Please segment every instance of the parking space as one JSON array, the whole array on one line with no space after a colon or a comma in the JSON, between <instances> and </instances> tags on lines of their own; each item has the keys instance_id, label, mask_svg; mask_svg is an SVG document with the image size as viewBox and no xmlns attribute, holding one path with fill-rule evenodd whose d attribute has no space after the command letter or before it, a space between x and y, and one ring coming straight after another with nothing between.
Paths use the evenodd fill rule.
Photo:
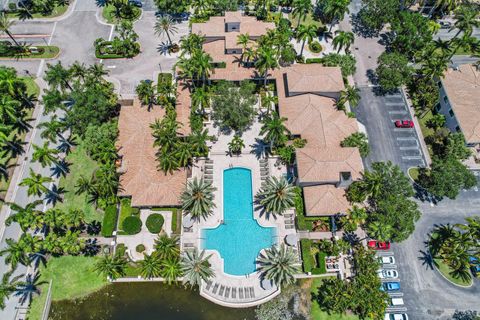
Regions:
<instances>
[{"instance_id":1,"label":"parking space","mask_svg":"<svg viewBox=\"0 0 480 320\"><path fill-rule=\"evenodd\" d=\"M361 100L359 105L355 110L358 119L366 128L371 149L370 155L365 159L365 163L368 168L372 162L391 160L394 163L399 165L405 173L409 167L418 166L423 167L426 163L420 144L418 137L414 128L403 127L396 127L395 121L400 120L412 120L406 103L403 96L400 92L386 95L375 95L373 86L360 88Z\"/></svg>"}]
</instances>

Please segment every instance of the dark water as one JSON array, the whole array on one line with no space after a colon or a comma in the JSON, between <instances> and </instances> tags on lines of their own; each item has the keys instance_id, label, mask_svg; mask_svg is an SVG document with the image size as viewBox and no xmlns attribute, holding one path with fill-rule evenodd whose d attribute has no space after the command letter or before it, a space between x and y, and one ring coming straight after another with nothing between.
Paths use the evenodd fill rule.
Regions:
<instances>
[{"instance_id":1,"label":"dark water","mask_svg":"<svg viewBox=\"0 0 480 320\"><path fill-rule=\"evenodd\" d=\"M75 300L65 300L52 303L49 320L143 320L147 319L170 320L251 320L255 318L253 308L245 309L236 309L221 307L206 300L199 295L197 291L183 289L182 287L169 286L158 283L118 283L112 284L86 297Z\"/></svg>"}]
</instances>

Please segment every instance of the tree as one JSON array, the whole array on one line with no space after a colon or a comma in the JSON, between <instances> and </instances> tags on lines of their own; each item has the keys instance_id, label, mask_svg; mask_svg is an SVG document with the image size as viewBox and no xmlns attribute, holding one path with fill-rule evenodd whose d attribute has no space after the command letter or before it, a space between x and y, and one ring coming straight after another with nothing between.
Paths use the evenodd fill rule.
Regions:
<instances>
[{"instance_id":1,"label":"tree","mask_svg":"<svg viewBox=\"0 0 480 320\"><path fill-rule=\"evenodd\" d=\"M177 15L179 14L188 12L189 5L190 5L192 1L190 0L154 0L155 3L158 8L159 13Z\"/></svg>"},{"instance_id":2,"label":"tree","mask_svg":"<svg viewBox=\"0 0 480 320\"><path fill-rule=\"evenodd\" d=\"M162 260L162 268L161 275L169 285L175 282L177 282L176 281L178 277L182 276L182 269L179 258L177 257L173 257L175 258L168 258L164 260Z\"/></svg>"},{"instance_id":3,"label":"tree","mask_svg":"<svg viewBox=\"0 0 480 320\"><path fill-rule=\"evenodd\" d=\"M294 0L292 4L293 9L292 14L293 12L293 16L298 17L297 24L297 28L299 27L300 23L301 20L305 20L306 16L313 10L313 6L311 1L307 0Z\"/></svg>"},{"instance_id":4,"label":"tree","mask_svg":"<svg viewBox=\"0 0 480 320\"><path fill-rule=\"evenodd\" d=\"M400 6L400 0L362 0L362 8L359 13L360 19L364 27L373 31L376 32L380 31L386 23L395 20L399 10Z\"/></svg>"},{"instance_id":5,"label":"tree","mask_svg":"<svg viewBox=\"0 0 480 320\"><path fill-rule=\"evenodd\" d=\"M394 90L403 85L410 79L412 72L412 68L408 64L408 59L403 55L395 52L389 53L384 52L379 56L378 61L378 66L376 70L376 75L377 73L379 83L383 89L387 91Z\"/></svg>"},{"instance_id":6,"label":"tree","mask_svg":"<svg viewBox=\"0 0 480 320\"><path fill-rule=\"evenodd\" d=\"M25 178L20 182L19 186L24 186L28 188L27 192L29 196L34 195L39 196L43 193L47 192L48 188L44 186L44 183L51 182L53 181L53 179L49 177L44 177L40 174L36 174L30 167L30 173L29 177Z\"/></svg>"},{"instance_id":7,"label":"tree","mask_svg":"<svg viewBox=\"0 0 480 320\"><path fill-rule=\"evenodd\" d=\"M345 14L349 13L349 8L350 0L328 0L319 5L325 22L330 23L330 32L334 24L338 21L342 20Z\"/></svg>"},{"instance_id":8,"label":"tree","mask_svg":"<svg viewBox=\"0 0 480 320\"><path fill-rule=\"evenodd\" d=\"M199 110L203 114L205 113L205 109L209 108L210 107L211 97L212 96L207 86L203 86L199 87L196 87L192 94L191 95L192 102L192 106L195 110Z\"/></svg>"},{"instance_id":9,"label":"tree","mask_svg":"<svg viewBox=\"0 0 480 320\"><path fill-rule=\"evenodd\" d=\"M31 228L35 225L35 221L37 217L42 213L41 211L36 209L36 207L43 203L41 200L36 200L36 201L29 203L24 207L21 206L15 203L9 203L10 208L15 212L9 216L6 220L6 225L9 226L13 221L19 224L23 232L24 232Z\"/></svg>"},{"instance_id":10,"label":"tree","mask_svg":"<svg viewBox=\"0 0 480 320\"><path fill-rule=\"evenodd\" d=\"M212 255L205 256L205 251L203 250L199 253L196 248L193 250L186 250L183 255L181 262L182 267L183 279L184 284L192 286L200 286L202 281L207 281L211 278L214 277L214 273L208 260Z\"/></svg>"},{"instance_id":11,"label":"tree","mask_svg":"<svg viewBox=\"0 0 480 320\"><path fill-rule=\"evenodd\" d=\"M128 262L124 257L118 256L105 255L101 258L95 264L94 270L101 274L102 274L113 280L125 275L125 270Z\"/></svg>"},{"instance_id":12,"label":"tree","mask_svg":"<svg viewBox=\"0 0 480 320\"><path fill-rule=\"evenodd\" d=\"M234 136L230 142L228 143L228 147L229 153L234 154L240 154L242 150L245 146L244 142L241 137L242 136L236 135L234 135Z\"/></svg>"},{"instance_id":13,"label":"tree","mask_svg":"<svg viewBox=\"0 0 480 320\"><path fill-rule=\"evenodd\" d=\"M215 205L213 201L214 197L213 193L217 188L212 187L211 183L206 182L202 179L198 180L196 177L192 180L187 182L186 187L184 191L181 196L182 206L183 211L187 214L190 214L193 219L199 220L202 218L206 219L207 216L210 215Z\"/></svg>"},{"instance_id":14,"label":"tree","mask_svg":"<svg viewBox=\"0 0 480 320\"><path fill-rule=\"evenodd\" d=\"M285 285L292 284L294 281L294 274L299 271L297 256L291 247L286 247L283 243L279 246L273 246L269 249L265 249L264 254L260 254L257 262L259 265L258 270L264 278L272 281L276 286L281 287Z\"/></svg>"},{"instance_id":15,"label":"tree","mask_svg":"<svg viewBox=\"0 0 480 320\"><path fill-rule=\"evenodd\" d=\"M364 158L369 155L370 149L367 137L364 133L360 132L354 132L349 136L344 139L341 143L342 148L343 147L356 147L360 150L360 155Z\"/></svg>"},{"instance_id":16,"label":"tree","mask_svg":"<svg viewBox=\"0 0 480 320\"><path fill-rule=\"evenodd\" d=\"M305 47L305 43L307 40L310 44L313 40L317 35L317 26L313 24L307 25L302 25L304 24L297 26L297 39L302 41L302 45L300 55L301 56L303 55L304 45Z\"/></svg>"},{"instance_id":17,"label":"tree","mask_svg":"<svg viewBox=\"0 0 480 320\"><path fill-rule=\"evenodd\" d=\"M237 45L241 45L242 47L242 52L246 50L250 41L250 37L248 33L243 33L245 34L239 34L237 37Z\"/></svg>"},{"instance_id":18,"label":"tree","mask_svg":"<svg viewBox=\"0 0 480 320\"><path fill-rule=\"evenodd\" d=\"M24 243L21 239L17 242L10 238L8 238L5 240L8 247L0 251L0 256L6 255L5 259L5 263L10 265L12 270L15 270L19 263L24 265L28 265L28 253Z\"/></svg>"},{"instance_id":19,"label":"tree","mask_svg":"<svg viewBox=\"0 0 480 320\"><path fill-rule=\"evenodd\" d=\"M62 66L60 61L53 65L47 63L47 70L45 71L45 75L44 79L48 84L51 88L60 89L60 91L64 92L66 88L73 90L69 83L71 76L70 71Z\"/></svg>"},{"instance_id":20,"label":"tree","mask_svg":"<svg viewBox=\"0 0 480 320\"><path fill-rule=\"evenodd\" d=\"M268 214L277 215L282 215L289 209L294 207L295 191L295 187L288 182L285 177L278 178L274 176L270 176L264 183L260 189L256 196L258 202L262 207L264 212Z\"/></svg>"},{"instance_id":21,"label":"tree","mask_svg":"<svg viewBox=\"0 0 480 320\"><path fill-rule=\"evenodd\" d=\"M356 70L356 60L354 56L350 54L345 55L334 53L329 53L322 58L322 64L325 66L331 66L329 67L337 66L341 68L342 74L343 77L347 77L354 74Z\"/></svg>"},{"instance_id":22,"label":"tree","mask_svg":"<svg viewBox=\"0 0 480 320\"><path fill-rule=\"evenodd\" d=\"M338 30L334 32L336 35L332 42L334 49L337 49L337 53L338 53L344 48L347 53L350 52L350 46L353 44L354 40L354 34L351 32L347 32L339 30Z\"/></svg>"},{"instance_id":23,"label":"tree","mask_svg":"<svg viewBox=\"0 0 480 320\"><path fill-rule=\"evenodd\" d=\"M408 59L412 59L416 53L424 49L432 43L433 34L429 25L429 19L423 16L419 13L415 13L408 11L402 11L398 13L398 18L393 20L391 27L395 35L393 40L392 45L396 52L406 55Z\"/></svg>"},{"instance_id":24,"label":"tree","mask_svg":"<svg viewBox=\"0 0 480 320\"><path fill-rule=\"evenodd\" d=\"M135 91L137 95L140 100L142 105L147 105L150 109L152 106L156 101L156 95L154 86L152 81L150 80L141 80L139 85L136 87Z\"/></svg>"},{"instance_id":25,"label":"tree","mask_svg":"<svg viewBox=\"0 0 480 320\"><path fill-rule=\"evenodd\" d=\"M272 112L271 115L266 116L263 120L263 123L260 131L260 135L264 136L264 141L270 144L271 149L276 149L284 145L288 140L288 136L290 133L284 123L287 121L287 118L281 117L276 112Z\"/></svg>"},{"instance_id":26,"label":"tree","mask_svg":"<svg viewBox=\"0 0 480 320\"><path fill-rule=\"evenodd\" d=\"M337 105L341 110L345 109L345 106L346 102L350 102L349 103L352 108L357 106L361 98L360 93L360 89L357 88L348 84L347 84L345 89L340 92L340 96L338 100Z\"/></svg>"},{"instance_id":27,"label":"tree","mask_svg":"<svg viewBox=\"0 0 480 320\"><path fill-rule=\"evenodd\" d=\"M20 47L19 43L16 40L10 32L9 29L14 25L14 21L10 20L6 12L2 11L1 13L0 11L0 32L3 33L7 34L12 41L14 42L17 47Z\"/></svg>"},{"instance_id":28,"label":"tree","mask_svg":"<svg viewBox=\"0 0 480 320\"><path fill-rule=\"evenodd\" d=\"M50 149L49 147L49 143L47 140L42 147L36 146L38 145L33 145L33 149L34 149L32 156L32 160L38 162L43 166L41 167L49 166L53 163L57 162L57 158L56 155L60 152L56 149Z\"/></svg>"},{"instance_id":29,"label":"tree","mask_svg":"<svg viewBox=\"0 0 480 320\"><path fill-rule=\"evenodd\" d=\"M459 7L455 12L455 22L451 29L458 29L457 33L455 34L454 38L457 38L462 31L468 37L472 35L474 28L480 28L479 12L474 5L470 5L466 4Z\"/></svg>"},{"instance_id":30,"label":"tree","mask_svg":"<svg viewBox=\"0 0 480 320\"><path fill-rule=\"evenodd\" d=\"M164 260L170 258L178 257L180 252L179 247L179 240L178 236L169 237L165 234L161 234L155 241L155 253L160 259Z\"/></svg>"},{"instance_id":31,"label":"tree","mask_svg":"<svg viewBox=\"0 0 480 320\"><path fill-rule=\"evenodd\" d=\"M160 258L155 254L147 255L149 254L144 254L144 258L143 260L139 262L140 272L143 278L149 279L157 277L160 277L162 268L162 262Z\"/></svg>"},{"instance_id":32,"label":"tree","mask_svg":"<svg viewBox=\"0 0 480 320\"><path fill-rule=\"evenodd\" d=\"M11 274L10 272L6 272L2 277L2 281L0 284L0 309L4 311L5 305L6 307L5 300L7 299L15 292L17 287L19 283L18 278L19 280L20 276L17 276L12 279L9 278L11 278Z\"/></svg>"},{"instance_id":33,"label":"tree","mask_svg":"<svg viewBox=\"0 0 480 320\"><path fill-rule=\"evenodd\" d=\"M257 59L255 62L255 67L264 80L264 85L266 87L268 74L269 70L273 70L278 67L278 62L275 53L271 48L266 46L261 46L257 51Z\"/></svg>"},{"instance_id":34,"label":"tree","mask_svg":"<svg viewBox=\"0 0 480 320\"><path fill-rule=\"evenodd\" d=\"M161 36L166 35L168 39L170 46L174 45L173 44L171 39L171 35L175 34L178 32L178 28L175 26L175 22L170 15L160 15L162 16L158 17L156 23L155 21L154 29L155 33L157 36Z\"/></svg>"},{"instance_id":35,"label":"tree","mask_svg":"<svg viewBox=\"0 0 480 320\"><path fill-rule=\"evenodd\" d=\"M435 130L439 128L444 126L446 122L446 119L444 115L442 114L435 114L429 119L428 119L426 123L427 127L432 129Z\"/></svg>"}]
</instances>

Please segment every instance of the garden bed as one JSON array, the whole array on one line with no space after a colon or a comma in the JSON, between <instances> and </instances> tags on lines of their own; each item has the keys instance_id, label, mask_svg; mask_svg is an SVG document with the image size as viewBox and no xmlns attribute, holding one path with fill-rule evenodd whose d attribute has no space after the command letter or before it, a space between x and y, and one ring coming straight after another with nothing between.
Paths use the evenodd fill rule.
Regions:
<instances>
[{"instance_id":1,"label":"garden bed","mask_svg":"<svg viewBox=\"0 0 480 320\"><path fill-rule=\"evenodd\" d=\"M101 59L115 59L132 58L136 56L137 56L140 51L139 49L137 54L131 56L127 56L122 54L118 54L111 50L111 41L105 41L95 47L95 54L96 58ZM137 46L138 44L138 48L140 47L139 43L136 43Z\"/></svg>"},{"instance_id":2,"label":"garden bed","mask_svg":"<svg viewBox=\"0 0 480 320\"><path fill-rule=\"evenodd\" d=\"M27 53L18 53L18 52L13 45L9 46L8 45L0 48L0 58L4 58L27 59L51 59L57 57L60 51L59 47L53 46L35 46L39 51L34 53L33 52Z\"/></svg>"},{"instance_id":3,"label":"garden bed","mask_svg":"<svg viewBox=\"0 0 480 320\"><path fill-rule=\"evenodd\" d=\"M102 16L105 21L110 24L115 24L119 22L117 18L115 16L115 7L112 5L106 5L102 10ZM138 19L141 15L142 11L140 8L134 7L133 8L133 14L130 16L121 16L121 19L125 20L134 21Z\"/></svg>"},{"instance_id":4,"label":"garden bed","mask_svg":"<svg viewBox=\"0 0 480 320\"><path fill-rule=\"evenodd\" d=\"M172 220L171 225L172 233L176 234L180 234L181 232L181 214L178 213L178 208L171 207L167 207L165 208L152 208L151 211L171 211L172 213Z\"/></svg>"},{"instance_id":5,"label":"garden bed","mask_svg":"<svg viewBox=\"0 0 480 320\"><path fill-rule=\"evenodd\" d=\"M64 14L68 9L69 5L61 5L57 6L55 5L51 13L46 15L42 13L38 12L30 12L33 18L33 19L38 18L46 19L51 18L55 18L60 16ZM8 10L6 13L9 18L18 18L18 11L16 10Z\"/></svg>"},{"instance_id":6,"label":"garden bed","mask_svg":"<svg viewBox=\"0 0 480 320\"><path fill-rule=\"evenodd\" d=\"M130 234L138 229L138 222L140 219L140 228L141 226L140 213L140 209L131 207L131 198L122 198L120 202L121 203L120 210L119 222L118 223L119 229L117 234L122 235L126 235ZM126 224L128 225L128 230L123 230L124 226L125 220L127 220Z\"/></svg>"},{"instance_id":7,"label":"garden bed","mask_svg":"<svg viewBox=\"0 0 480 320\"><path fill-rule=\"evenodd\" d=\"M472 285L473 281L474 280L470 279L467 281L460 278L456 278L450 275L450 271L451 273L453 271L440 259L434 259L436 269L437 269L445 279L456 285L464 287L469 287Z\"/></svg>"},{"instance_id":8,"label":"garden bed","mask_svg":"<svg viewBox=\"0 0 480 320\"><path fill-rule=\"evenodd\" d=\"M326 258L327 254L318 250L317 245L314 241L307 239L301 239L300 241L302 258L303 264L303 271L306 273L311 273L315 275L324 274L326 273L325 256Z\"/></svg>"}]
</instances>

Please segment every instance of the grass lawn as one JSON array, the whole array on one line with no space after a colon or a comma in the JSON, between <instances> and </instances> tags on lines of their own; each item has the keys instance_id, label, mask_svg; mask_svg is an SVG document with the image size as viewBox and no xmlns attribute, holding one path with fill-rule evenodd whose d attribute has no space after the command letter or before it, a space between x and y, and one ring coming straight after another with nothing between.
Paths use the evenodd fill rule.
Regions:
<instances>
[{"instance_id":1,"label":"grass lawn","mask_svg":"<svg viewBox=\"0 0 480 320\"><path fill-rule=\"evenodd\" d=\"M419 168L417 167L413 167L411 168L410 168L408 172L411 178L415 181L417 181L419 176Z\"/></svg>"},{"instance_id":2,"label":"grass lawn","mask_svg":"<svg viewBox=\"0 0 480 320\"><path fill-rule=\"evenodd\" d=\"M425 139L429 136L433 135L436 132L432 129L427 127L426 123L433 117L433 113L429 110L427 113L419 115L417 118L419 122L423 137ZM427 146L430 156L433 156L433 153L431 149L431 146L427 144Z\"/></svg>"},{"instance_id":3,"label":"grass lawn","mask_svg":"<svg viewBox=\"0 0 480 320\"><path fill-rule=\"evenodd\" d=\"M321 310L316 300L312 301L310 314L312 320L357 320L359 319L356 315L334 314L329 314ZM311 285L311 294L316 293L318 288L322 282L324 278L314 278Z\"/></svg>"},{"instance_id":4,"label":"grass lawn","mask_svg":"<svg viewBox=\"0 0 480 320\"><path fill-rule=\"evenodd\" d=\"M463 281L465 280L459 278L455 278L450 275L451 269L440 259L435 259L435 262L438 264L437 269L441 274L451 282L458 285L463 286L467 286L471 285L473 280L471 279L468 281Z\"/></svg>"},{"instance_id":5,"label":"grass lawn","mask_svg":"<svg viewBox=\"0 0 480 320\"><path fill-rule=\"evenodd\" d=\"M112 5L107 5L109 6L105 6L102 10L102 16L106 22L112 24L116 24L118 19L114 16L115 11L115 7ZM141 9L134 7L134 9L133 7L134 13L132 17L126 20L136 21L140 16L141 14Z\"/></svg>"},{"instance_id":6,"label":"grass lawn","mask_svg":"<svg viewBox=\"0 0 480 320\"><path fill-rule=\"evenodd\" d=\"M51 14L49 15L43 15L40 13L34 13L32 14L33 18L54 18L62 15L67 11L68 7L68 5L64 5L60 6L55 6ZM13 12L9 12L8 14L7 12L7 16L11 18L17 18L17 13Z\"/></svg>"},{"instance_id":7,"label":"grass lawn","mask_svg":"<svg viewBox=\"0 0 480 320\"><path fill-rule=\"evenodd\" d=\"M313 24L317 26L319 28L323 26L323 23L315 18L310 12L304 19L301 19L300 24L303 24L308 25ZM298 17L290 13L288 17L289 17L289 19L292 23L292 27L297 27Z\"/></svg>"},{"instance_id":8,"label":"grass lawn","mask_svg":"<svg viewBox=\"0 0 480 320\"><path fill-rule=\"evenodd\" d=\"M120 213L119 224L118 222L119 228L121 228L124 220L128 217L134 215L139 215L140 211L138 208L132 208L131 205L131 199L129 198L122 198L121 201Z\"/></svg>"},{"instance_id":9,"label":"grass lawn","mask_svg":"<svg viewBox=\"0 0 480 320\"><path fill-rule=\"evenodd\" d=\"M86 195L75 195L75 186L78 179L83 176L89 179L94 171L98 168L98 164L88 156L80 143L67 157L67 161L72 164L70 167L70 172L67 176L60 179L60 187L65 188L64 200L63 203L57 203L58 208L67 210L70 209L79 209L84 211L87 223L94 220L102 221L103 213L95 209L94 205L88 203L87 200Z\"/></svg>"},{"instance_id":10,"label":"grass lawn","mask_svg":"<svg viewBox=\"0 0 480 320\"><path fill-rule=\"evenodd\" d=\"M29 55L27 55L19 57L19 60L24 59L45 59L54 58L58 55L60 51L59 47L53 46L34 46L45 51L42 51L44 52L38 54L32 53ZM8 52L1 55L0 56L2 58L15 58L16 60L15 53L9 52Z\"/></svg>"},{"instance_id":11,"label":"grass lawn","mask_svg":"<svg viewBox=\"0 0 480 320\"><path fill-rule=\"evenodd\" d=\"M35 297L32 303L28 320L36 320L41 318L48 289L49 281L53 279L52 288L52 300L72 299L87 295L100 289L108 283L105 277L100 275L93 270L95 261L99 258L80 256L65 256L57 258L51 258L48 260L47 267L41 267L41 280L47 282L41 286L41 295Z\"/></svg>"},{"instance_id":12,"label":"grass lawn","mask_svg":"<svg viewBox=\"0 0 480 320\"><path fill-rule=\"evenodd\" d=\"M181 221L181 217L182 219L181 213L178 208L171 207L167 207L165 208L153 208L150 210L155 211L171 211L172 213L172 217L171 228L173 232L173 233L180 234L181 230L180 231Z\"/></svg>"}]
</instances>

